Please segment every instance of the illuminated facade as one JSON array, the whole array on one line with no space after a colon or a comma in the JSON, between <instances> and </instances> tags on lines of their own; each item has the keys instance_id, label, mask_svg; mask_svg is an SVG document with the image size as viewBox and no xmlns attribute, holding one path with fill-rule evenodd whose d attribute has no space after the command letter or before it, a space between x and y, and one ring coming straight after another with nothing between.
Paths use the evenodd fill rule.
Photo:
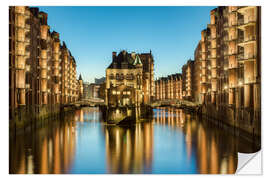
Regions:
<instances>
[{"instance_id":1,"label":"illuminated facade","mask_svg":"<svg viewBox=\"0 0 270 180\"><path fill-rule=\"evenodd\" d=\"M146 104L150 103L154 91L153 78L153 58L151 52L148 54L143 54L129 53L125 51L121 51L117 56L115 51L112 54L112 58L113 60L109 67L106 70L106 87L105 92L106 96L105 99L106 105L113 106L128 106L132 105L139 106L143 103Z\"/></svg>"},{"instance_id":2,"label":"illuminated facade","mask_svg":"<svg viewBox=\"0 0 270 180\"><path fill-rule=\"evenodd\" d=\"M261 62L260 51L260 7L248 6L230 6L226 7L219 7L211 11L210 16L210 23L201 33L201 39L197 46L194 54L195 60L195 70L194 74L195 82L195 90L194 97L195 101L205 105L203 113L208 114L217 118L227 117L226 123L243 129L255 135L260 135L260 108L261 110L260 101L261 97L260 82L261 76L260 71Z\"/></svg>"},{"instance_id":3,"label":"illuminated facade","mask_svg":"<svg viewBox=\"0 0 270 180\"><path fill-rule=\"evenodd\" d=\"M154 135L154 129L151 123L147 123L142 126L141 124L137 124L133 129L127 129L116 126L114 127L108 127L104 130L105 134L106 151L107 169L108 173L152 173L153 154L154 138L153 133ZM121 137L125 136L125 139L121 138Z\"/></svg>"},{"instance_id":4,"label":"illuminated facade","mask_svg":"<svg viewBox=\"0 0 270 180\"><path fill-rule=\"evenodd\" d=\"M50 31L50 28L47 22L48 15L44 12L40 12L38 8L31 8L23 6L13 6L9 8L9 98L10 120L12 124L18 126L22 125L39 117L47 117L51 114L55 114L59 111L60 105L77 101L79 97L79 86L80 82L76 79L76 61L67 48L65 44L61 45L59 37L59 33Z\"/></svg>"},{"instance_id":5,"label":"illuminated facade","mask_svg":"<svg viewBox=\"0 0 270 180\"><path fill-rule=\"evenodd\" d=\"M260 109L260 60L260 7L242 7L230 6L228 7L219 7L211 11L210 17L211 21L208 25L207 29L203 30L201 39L196 50L198 51L195 59L202 62L199 64L201 72L201 93L203 102L221 105L234 105L237 107L242 107L247 108L252 106L256 109Z\"/></svg>"},{"instance_id":6,"label":"illuminated facade","mask_svg":"<svg viewBox=\"0 0 270 180\"><path fill-rule=\"evenodd\" d=\"M190 59L191 60L188 60L186 64L182 66L182 93L183 99L187 100L194 101L194 79L194 61Z\"/></svg>"},{"instance_id":7,"label":"illuminated facade","mask_svg":"<svg viewBox=\"0 0 270 180\"><path fill-rule=\"evenodd\" d=\"M226 139L219 131L215 131L213 128L209 129L200 120L199 122L198 116L195 117L190 114L185 113L182 109L163 107L159 107L153 120L156 124L170 127L176 129L178 129L185 132L185 140L183 145L185 149L183 157L187 158L188 161L191 161L193 155L196 154L197 156L196 160L197 168L198 172L202 174L232 174L236 172L237 166L237 153L238 151L237 146L226 146L226 148L223 146L224 142L232 144L238 143L238 139L232 136L226 136ZM230 155L224 156L220 156L225 153ZM191 152L195 149L195 153ZM213 133L215 134L213 137ZM223 143L219 143L222 141Z\"/></svg>"},{"instance_id":8,"label":"illuminated facade","mask_svg":"<svg viewBox=\"0 0 270 180\"><path fill-rule=\"evenodd\" d=\"M143 87L142 85L143 91L143 96L144 100L143 100L145 104L149 104L153 100L155 95L154 94L154 61L153 56L151 51L151 49L149 53L144 53L138 54L139 57L143 65L142 79Z\"/></svg>"},{"instance_id":9,"label":"illuminated facade","mask_svg":"<svg viewBox=\"0 0 270 180\"><path fill-rule=\"evenodd\" d=\"M189 60L182 68L182 89L179 95L182 99L192 101L203 105L202 113L218 119L222 119L226 123L232 126L238 127L254 135L260 135L261 101L261 68L260 30L261 26L260 21L261 12L260 7L248 6L227 6L213 9L210 13L210 24L207 25L207 28L201 31L201 38L194 52L194 61ZM156 81L156 99L168 99L170 95L170 81L166 78L162 78Z\"/></svg>"},{"instance_id":10,"label":"illuminated facade","mask_svg":"<svg viewBox=\"0 0 270 180\"><path fill-rule=\"evenodd\" d=\"M180 74L172 74L167 77L163 77L155 81L155 94L156 98L155 100L177 100L181 100L182 98L182 75Z\"/></svg>"}]
</instances>

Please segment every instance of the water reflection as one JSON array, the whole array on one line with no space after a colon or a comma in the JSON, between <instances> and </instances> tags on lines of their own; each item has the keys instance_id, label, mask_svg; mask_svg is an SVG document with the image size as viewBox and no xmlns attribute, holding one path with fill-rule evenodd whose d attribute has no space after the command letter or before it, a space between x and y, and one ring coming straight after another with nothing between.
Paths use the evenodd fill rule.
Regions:
<instances>
[{"instance_id":1,"label":"water reflection","mask_svg":"<svg viewBox=\"0 0 270 180\"><path fill-rule=\"evenodd\" d=\"M229 146L237 143L235 137L222 133L222 131L211 127L207 126L198 119L198 117L187 114L181 109L165 108L161 108L156 110L155 123L159 125L168 126L171 132L182 133L183 138L181 142L182 146L186 149L182 149L182 153L172 155L176 157L181 155L183 157L180 158L184 165L188 166L190 168L183 167L179 168L177 172L186 173L201 173L205 174L234 173L237 165L237 152L234 146ZM225 152L221 152L222 144L225 144L230 147L225 150ZM219 142L219 138L223 138L223 143ZM230 163L226 162L230 159ZM221 166L222 161L223 162L222 169ZM175 148L177 147L175 144Z\"/></svg>"},{"instance_id":2,"label":"water reflection","mask_svg":"<svg viewBox=\"0 0 270 180\"><path fill-rule=\"evenodd\" d=\"M105 127L106 139L106 155L107 159L108 173L151 173L152 166L153 144L153 127L151 123L147 122L148 123L139 123L134 126L130 127L126 127L108 126Z\"/></svg>"},{"instance_id":3,"label":"water reflection","mask_svg":"<svg viewBox=\"0 0 270 180\"><path fill-rule=\"evenodd\" d=\"M129 126L121 126L107 125L103 123L102 116L97 108L84 108L65 116L60 120L14 138L10 138L10 173L39 173L43 174L56 173L149 173L189 173L217 174L221 173L228 174L235 173L237 165L237 152L239 148L250 149L250 145L246 143L239 144L239 139L192 115L185 113L182 109L166 108L155 109L153 117L147 121Z\"/></svg>"}]
</instances>

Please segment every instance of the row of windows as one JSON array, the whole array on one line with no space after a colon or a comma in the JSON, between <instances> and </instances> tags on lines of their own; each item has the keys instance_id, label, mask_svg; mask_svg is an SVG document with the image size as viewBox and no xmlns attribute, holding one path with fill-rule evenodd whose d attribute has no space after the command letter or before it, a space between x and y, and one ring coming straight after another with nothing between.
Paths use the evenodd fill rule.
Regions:
<instances>
[{"instance_id":1,"label":"row of windows","mask_svg":"<svg viewBox=\"0 0 270 180\"><path fill-rule=\"evenodd\" d=\"M131 80L135 79L135 76L133 74L129 74L123 75L125 74L118 74L118 72L115 76L112 74L110 74L109 78L112 79L123 80L124 79Z\"/></svg>"},{"instance_id":2,"label":"row of windows","mask_svg":"<svg viewBox=\"0 0 270 180\"><path fill-rule=\"evenodd\" d=\"M122 93L119 91L113 90L112 93L114 95L120 95ZM129 91L123 91L122 94L125 95L130 95L132 93Z\"/></svg>"}]
</instances>

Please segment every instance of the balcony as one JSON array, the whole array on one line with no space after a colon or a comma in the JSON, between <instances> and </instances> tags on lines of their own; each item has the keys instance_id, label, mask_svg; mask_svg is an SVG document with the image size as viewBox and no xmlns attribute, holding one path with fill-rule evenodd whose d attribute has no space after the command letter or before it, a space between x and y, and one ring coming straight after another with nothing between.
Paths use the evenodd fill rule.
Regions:
<instances>
[{"instance_id":1,"label":"balcony","mask_svg":"<svg viewBox=\"0 0 270 180\"><path fill-rule=\"evenodd\" d=\"M235 36L230 36L229 40L227 41L236 41L237 39L237 37Z\"/></svg>"},{"instance_id":2,"label":"balcony","mask_svg":"<svg viewBox=\"0 0 270 180\"><path fill-rule=\"evenodd\" d=\"M229 51L228 54L230 56L236 55L237 53L238 52L231 50L233 51Z\"/></svg>"},{"instance_id":3,"label":"balcony","mask_svg":"<svg viewBox=\"0 0 270 180\"><path fill-rule=\"evenodd\" d=\"M244 45L256 42L257 39L255 35L251 35L253 36L249 36L244 38L238 39L238 45L240 46L244 46Z\"/></svg>"},{"instance_id":4,"label":"balcony","mask_svg":"<svg viewBox=\"0 0 270 180\"><path fill-rule=\"evenodd\" d=\"M256 8L253 6L240 6L237 11L242 14L245 13L245 12L247 9Z\"/></svg>"},{"instance_id":5,"label":"balcony","mask_svg":"<svg viewBox=\"0 0 270 180\"><path fill-rule=\"evenodd\" d=\"M229 26L230 27L235 27L239 24L235 21L237 20L233 21L230 21Z\"/></svg>"},{"instance_id":6,"label":"balcony","mask_svg":"<svg viewBox=\"0 0 270 180\"><path fill-rule=\"evenodd\" d=\"M249 16L246 18L244 18L244 24L253 23L257 22L256 21L255 17L253 16Z\"/></svg>"},{"instance_id":7,"label":"balcony","mask_svg":"<svg viewBox=\"0 0 270 180\"><path fill-rule=\"evenodd\" d=\"M251 54L245 54L244 59L246 61L251 61L256 59L258 57L254 54L250 53Z\"/></svg>"},{"instance_id":8,"label":"balcony","mask_svg":"<svg viewBox=\"0 0 270 180\"><path fill-rule=\"evenodd\" d=\"M243 61L244 59L244 53L241 53L237 55L238 62L239 61Z\"/></svg>"},{"instance_id":9,"label":"balcony","mask_svg":"<svg viewBox=\"0 0 270 180\"><path fill-rule=\"evenodd\" d=\"M244 36L239 36L237 40L237 43L243 43L244 41Z\"/></svg>"},{"instance_id":10,"label":"balcony","mask_svg":"<svg viewBox=\"0 0 270 180\"><path fill-rule=\"evenodd\" d=\"M249 36L244 38L244 42L256 41L255 40L257 39L255 35L251 35L253 36Z\"/></svg>"},{"instance_id":11,"label":"balcony","mask_svg":"<svg viewBox=\"0 0 270 180\"><path fill-rule=\"evenodd\" d=\"M244 19L242 18L240 19L238 19L237 25L240 26L244 24Z\"/></svg>"},{"instance_id":12,"label":"balcony","mask_svg":"<svg viewBox=\"0 0 270 180\"><path fill-rule=\"evenodd\" d=\"M256 21L254 16L250 16L246 18L242 18L238 20L238 28L242 29L246 27L247 26L251 25L255 25Z\"/></svg>"}]
</instances>

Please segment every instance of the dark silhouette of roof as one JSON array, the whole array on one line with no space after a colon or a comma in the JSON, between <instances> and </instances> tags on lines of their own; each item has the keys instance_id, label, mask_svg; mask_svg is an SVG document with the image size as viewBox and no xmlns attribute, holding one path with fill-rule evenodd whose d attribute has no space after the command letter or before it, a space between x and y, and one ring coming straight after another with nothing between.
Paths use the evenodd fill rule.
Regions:
<instances>
[{"instance_id":1,"label":"dark silhouette of roof","mask_svg":"<svg viewBox=\"0 0 270 180\"><path fill-rule=\"evenodd\" d=\"M112 62L109 66L108 68L111 69L135 69L137 64L142 64L142 63L139 56L136 53L135 57L132 57L132 54L125 51L121 51L117 56L113 57L113 61Z\"/></svg>"},{"instance_id":2,"label":"dark silhouette of roof","mask_svg":"<svg viewBox=\"0 0 270 180\"><path fill-rule=\"evenodd\" d=\"M62 47L66 49L66 47L67 49L66 44L64 40L63 43Z\"/></svg>"},{"instance_id":3,"label":"dark silhouette of roof","mask_svg":"<svg viewBox=\"0 0 270 180\"><path fill-rule=\"evenodd\" d=\"M82 80L82 77L80 73L79 78L79 80Z\"/></svg>"}]
</instances>

